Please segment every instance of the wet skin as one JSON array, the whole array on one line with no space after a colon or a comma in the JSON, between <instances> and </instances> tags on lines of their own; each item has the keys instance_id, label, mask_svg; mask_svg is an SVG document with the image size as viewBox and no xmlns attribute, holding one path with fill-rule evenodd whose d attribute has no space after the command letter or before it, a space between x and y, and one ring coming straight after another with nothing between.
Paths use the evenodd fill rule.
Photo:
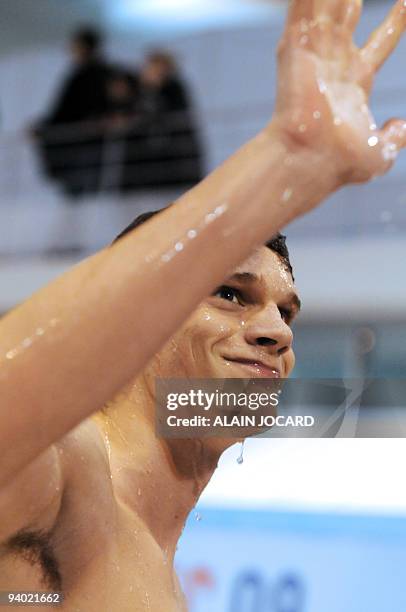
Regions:
<instances>
[{"instance_id":1,"label":"wet skin","mask_svg":"<svg viewBox=\"0 0 406 612\"><path fill-rule=\"evenodd\" d=\"M392 52L406 26L406 0L398 0L382 25L360 50L351 39L362 9L360 0L293 0L279 52L279 78L276 108L270 123L254 138L168 210L115 245L91 257L30 298L0 321L0 498L0 589L41 588L41 573L32 552L25 560L6 547L19 532L31 530L37 544L37 559L58 579L51 555L57 560L67 598L64 610L176 612L184 605L173 573L172 560L183 523L217 465L218 457L230 441L218 440L212 444L192 443L168 447L154 437L151 421L152 377L174 371L192 375L201 367L201 375L262 375L277 368L286 376L293 364L289 330L281 321L285 306L280 298L290 293L289 280L273 295L266 289L250 289L240 304L234 301L234 283L196 308L226 275L287 223L309 211L344 184L368 180L387 171L406 142L406 122L394 119L378 129L367 105L374 75ZM91 420L90 415L116 396L115 405ZM259 259L255 273L264 266L277 270ZM237 282L249 279L243 269ZM258 342L258 334L275 342ZM183 336L175 332L184 324Z\"/></svg>"},{"instance_id":2,"label":"wet skin","mask_svg":"<svg viewBox=\"0 0 406 612\"><path fill-rule=\"evenodd\" d=\"M92 256L32 296L0 321L0 401L8 410L0 411L0 447L4 449L0 466L0 487L4 487L38 456L122 389L146 364L228 272L287 223L313 208L347 182L366 181L389 170L401 148L406 146L406 122L393 119L379 130L367 106L374 75L395 47L406 26L406 0L398 0L384 23L359 50L351 39L362 8L360 0L293 0L279 51L279 77L276 110L269 125L170 208L113 246ZM0 532L0 542L8 535L7 520Z\"/></svg>"},{"instance_id":3,"label":"wet skin","mask_svg":"<svg viewBox=\"0 0 406 612\"><path fill-rule=\"evenodd\" d=\"M60 504L56 503L48 525L31 525L31 529L50 530L50 545L58 565L66 598L65 609L88 612L102 610L125 610L177 611L186 609L173 566L176 546L186 519L217 466L220 455L236 439L217 439L201 441L178 441L174 447L154 436L154 381L156 377L259 377L272 375L289 376L294 364L291 324L298 311L298 300L291 276L279 256L266 247L260 247L229 279L201 304L182 327L154 358L144 372L96 416L84 422L54 447L60 458L65 493ZM39 561L33 567L19 554L5 553L0 562L0 589L42 589L42 573ZM60 487L60 481L56 478L50 489Z\"/></svg>"}]
</instances>

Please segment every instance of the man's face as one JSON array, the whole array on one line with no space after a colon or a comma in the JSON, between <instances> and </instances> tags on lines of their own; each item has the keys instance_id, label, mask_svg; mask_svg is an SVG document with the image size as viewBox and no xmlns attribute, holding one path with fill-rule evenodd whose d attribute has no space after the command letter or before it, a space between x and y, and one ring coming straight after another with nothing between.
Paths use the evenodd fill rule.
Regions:
<instances>
[{"instance_id":1,"label":"man's face","mask_svg":"<svg viewBox=\"0 0 406 612\"><path fill-rule=\"evenodd\" d=\"M163 62L158 60L150 59L146 63L142 71L142 78L144 82L148 84L156 87L162 85L169 73L167 65Z\"/></svg>"},{"instance_id":2,"label":"man's face","mask_svg":"<svg viewBox=\"0 0 406 612\"><path fill-rule=\"evenodd\" d=\"M149 371L154 377L173 378L222 378L289 377L295 362L292 346L293 334L290 326L300 307L292 278L278 254L264 246L257 249L250 258L243 263L212 296L203 301L186 322L151 362Z\"/></svg>"}]
</instances>

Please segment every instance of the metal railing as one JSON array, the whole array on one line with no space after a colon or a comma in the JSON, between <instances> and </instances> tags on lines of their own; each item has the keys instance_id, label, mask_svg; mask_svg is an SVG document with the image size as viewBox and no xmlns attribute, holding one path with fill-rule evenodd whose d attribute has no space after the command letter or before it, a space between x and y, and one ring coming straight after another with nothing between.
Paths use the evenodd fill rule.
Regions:
<instances>
[{"instance_id":1,"label":"metal railing","mask_svg":"<svg viewBox=\"0 0 406 612\"><path fill-rule=\"evenodd\" d=\"M272 103L266 103L200 112L198 132L193 131L194 122L188 114L173 114L158 122L134 120L129 121L86 123L42 129L34 136L21 132L0 132L0 253L41 252L54 242L52 226L64 224L63 217L69 207L77 225L86 225L84 219L91 204L91 214L98 218L97 230L100 239L91 244L97 246L118 230L139 211L162 207L197 181L267 124L271 115ZM289 227L289 236L313 237L406 232L406 160L401 160L395 172L371 185L346 189L333 197L333 202ZM119 213L120 203L128 203L128 214ZM112 227L103 234L103 224L111 223ZM34 240L32 234L33 227L38 235Z\"/></svg>"}]
</instances>

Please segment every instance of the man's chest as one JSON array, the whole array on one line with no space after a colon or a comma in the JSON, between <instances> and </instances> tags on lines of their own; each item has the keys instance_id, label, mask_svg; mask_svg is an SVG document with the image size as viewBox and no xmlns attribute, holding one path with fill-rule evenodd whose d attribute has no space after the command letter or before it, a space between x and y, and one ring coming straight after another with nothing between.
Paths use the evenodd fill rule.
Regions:
<instances>
[{"instance_id":1,"label":"man's chest","mask_svg":"<svg viewBox=\"0 0 406 612\"><path fill-rule=\"evenodd\" d=\"M61 589L64 596L64 604L59 609L69 611L82 612L136 612L146 610L152 612L184 612L186 608L183 596L171 564L148 533L135 524L131 526L123 523L114 537L95 542L90 525L87 535L81 534L82 542L78 542L73 532L69 534L55 533L52 538L44 539L42 551L40 538L32 539L32 548L29 547L29 537L25 540L26 545L19 550L17 548L1 560L0 567L1 573L0 584L1 590L27 590L52 591Z\"/></svg>"}]
</instances>

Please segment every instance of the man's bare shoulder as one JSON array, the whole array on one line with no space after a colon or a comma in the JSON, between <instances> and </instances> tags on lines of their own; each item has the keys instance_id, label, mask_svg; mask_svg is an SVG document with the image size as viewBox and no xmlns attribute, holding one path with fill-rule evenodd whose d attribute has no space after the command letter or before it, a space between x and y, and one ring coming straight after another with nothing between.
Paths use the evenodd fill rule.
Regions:
<instances>
[{"instance_id":1,"label":"man's bare shoulder","mask_svg":"<svg viewBox=\"0 0 406 612\"><path fill-rule=\"evenodd\" d=\"M64 489L62 502L56 525L57 530L63 529L80 531L82 528L94 530L101 515L106 519L114 514L115 502L108 454L103 439L102 434L94 419L88 419L58 442L56 446L64 476Z\"/></svg>"},{"instance_id":2,"label":"man's bare shoulder","mask_svg":"<svg viewBox=\"0 0 406 612\"><path fill-rule=\"evenodd\" d=\"M113 532L112 521L115 513L108 458L100 431L94 421L89 419L70 432L48 451L50 459L58 461L58 472L62 476L53 483L52 506L48 512L35 516L20 528L11 534L0 546L0 562L1 572L5 581L2 586L10 586L10 580L18 585L30 575L30 587L50 587L59 591L66 582L71 582L78 569L103 545ZM24 475L21 486L31 488L34 496L36 490L41 491L35 476L36 472L31 469ZM15 499L18 499L19 488L17 483ZM59 503L54 502L59 496Z\"/></svg>"}]
</instances>

